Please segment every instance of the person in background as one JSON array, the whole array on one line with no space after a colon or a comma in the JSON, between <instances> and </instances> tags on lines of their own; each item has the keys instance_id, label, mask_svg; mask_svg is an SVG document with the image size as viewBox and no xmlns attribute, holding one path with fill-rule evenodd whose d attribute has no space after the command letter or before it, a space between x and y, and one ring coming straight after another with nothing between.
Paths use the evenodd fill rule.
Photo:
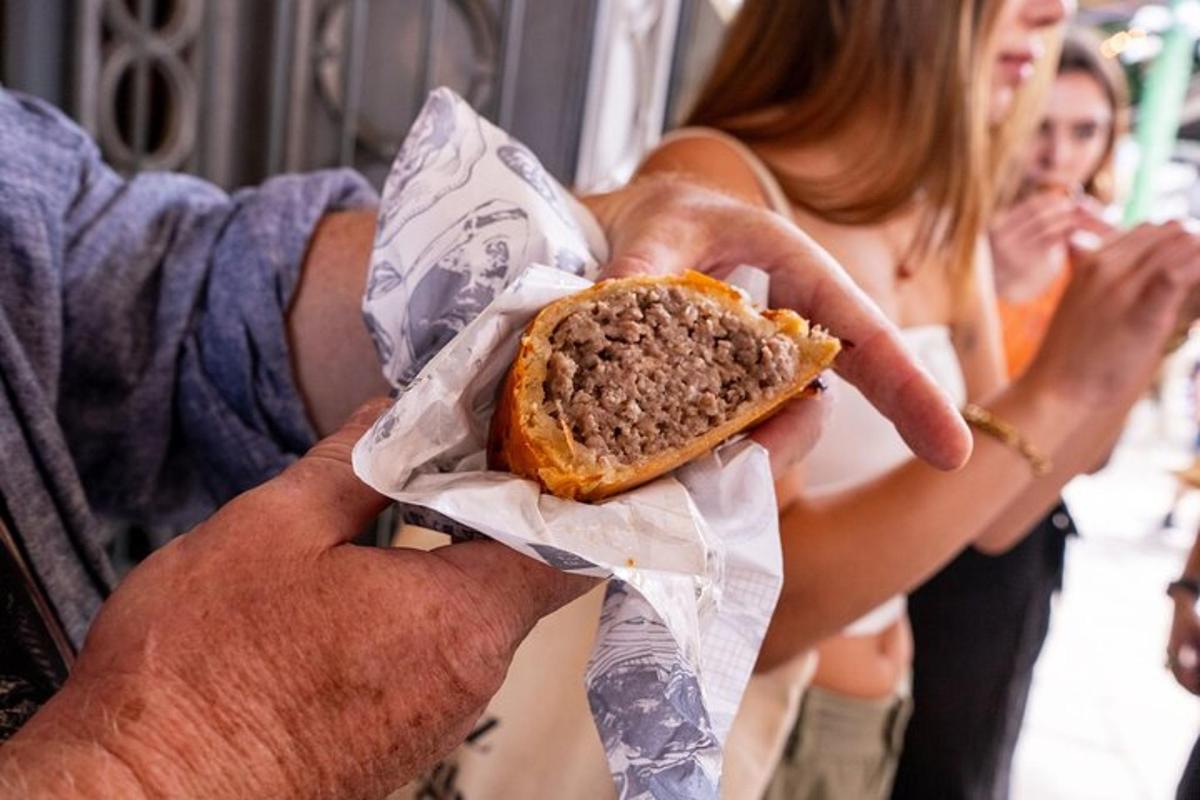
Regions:
<instances>
[{"instance_id":1,"label":"person in background","mask_svg":"<svg viewBox=\"0 0 1200 800\"><path fill-rule=\"evenodd\" d=\"M936 0L823 0L801 3L746 0L685 130L671 135L647 161L642 171L686 174L778 212L818 239L896 323L928 371L961 402L977 425L975 454L961 471L940 475L914 462L865 400L840 383L826 435L780 492L785 582L759 661L758 685L774 683L775 721L797 720L769 794L773 798L887 798L905 724L911 640L902 597L970 543L988 553L1012 548L1051 509L1064 482L1098 462L1150 377L1187 292L1170 276L1199 267L1200 242L1179 224L1139 227L1080 257L1042 346L1025 371L1010 383L1003 357L986 231L998 179L1030 132L1056 64L1051 57L1072 4L1058 0L995 0L951 4ZM812 689L805 693L807 651L822 638ZM778 749L759 753L758 767L773 767ZM727 754L727 770L736 763L736 721ZM765 698L753 715L769 719Z\"/></svg>"},{"instance_id":2,"label":"person in background","mask_svg":"<svg viewBox=\"0 0 1200 800\"><path fill-rule=\"evenodd\" d=\"M1069 239L1080 230L1104 237L1114 232L1104 218L1105 210L1114 200L1114 155L1128 115L1128 86L1118 61L1103 56L1093 35L1076 29L1064 39L1056 73L1027 153L1019 167L1020 176L1015 200L996 212L989 233L1007 369L1014 378L1027 368L1037 351L1070 278Z\"/></svg>"},{"instance_id":3,"label":"person in background","mask_svg":"<svg viewBox=\"0 0 1200 800\"><path fill-rule=\"evenodd\" d=\"M1173 614L1167 649L1167 665L1180 685L1192 694L1200 696L1200 614L1197 609L1200 602L1200 532L1198 532L1180 577L1168 585L1167 592L1173 602ZM1200 739L1198 739L1183 772L1177 793L1177 800L1192 800L1200 796Z\"/></svg>"},{"instance_id":4,"label":"person in background","mask_svg":"<svg viewBox=\"0 0 1200 800\"><path fill-rule=\"evenodd\" d=\"M1007 798L1010 769L1036 662L1049 628L1052 596L1061 588L1066 538L1075 528L1066 506L1060 502L1017 544L1005 553L989 553L971 546L909 597L909 616L914 636L913 713L906 731L893 798ZM1128 100L1124 76L1116 62L1101 55L1096 40L1076 30L1066 37L1038 128L1022 165L1016 200L995 214L989 234L1008 379L1017 379L1032 363L1070 280L1069 239L1080 230L1103 236L1112 233L1101 213L1112 200L1113 158Z\"/></svg>"}]
</instances>

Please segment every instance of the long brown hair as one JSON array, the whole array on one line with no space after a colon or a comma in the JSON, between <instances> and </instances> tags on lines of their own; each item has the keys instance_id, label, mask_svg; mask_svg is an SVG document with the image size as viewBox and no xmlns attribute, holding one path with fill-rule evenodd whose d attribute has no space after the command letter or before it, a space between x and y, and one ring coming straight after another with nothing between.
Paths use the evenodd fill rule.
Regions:
<instances>
[{"instance_id":1,"label":"long brown hair","mask_svg":"<svg viewBox=\"0 0 1200 800\"><path fill-rule=\"evenodd\" d=\"M855 225L877 223L921 200L926 208L908 259L936 259L969 274L976 241L990 212L999 160L990 144L989 119L991 66L990 35L1003 0L746 0L730 29L714 68L686 124L718 128L752 145L775 140L807 145L842 136L857 137L854 158L839 166L837 174L816 179L786 174L777 175L794 203L831 222ZM871 109L870 132L862 131L863 108Z\"/></svg>"}]
</instances>

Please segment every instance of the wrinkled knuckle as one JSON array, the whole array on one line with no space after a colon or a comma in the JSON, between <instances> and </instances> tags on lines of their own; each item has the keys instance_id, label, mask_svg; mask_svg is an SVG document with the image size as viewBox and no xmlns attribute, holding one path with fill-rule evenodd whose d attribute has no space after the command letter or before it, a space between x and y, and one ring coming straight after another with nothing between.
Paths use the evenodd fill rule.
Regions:
<instances>
[{"instance_id":1,"label":"wrinkled knuckle","mask_svg":"<svg viewBox=\"0 0 1200 800\"><path fill-rule=\"evenodd\" d=\"M500 626L491 624L481 618L474 623L439 638L440 659L451 690L471 702L484 705L499 689L512 656L512 650Z\"/></svg>"}]
</instances>

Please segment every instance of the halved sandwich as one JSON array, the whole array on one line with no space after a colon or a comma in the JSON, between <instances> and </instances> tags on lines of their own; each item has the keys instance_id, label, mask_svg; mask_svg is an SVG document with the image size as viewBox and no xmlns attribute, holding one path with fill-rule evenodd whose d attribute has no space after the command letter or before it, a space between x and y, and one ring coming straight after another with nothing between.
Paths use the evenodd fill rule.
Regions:
<instances>
[{"instance_id":1,"label":"halved sandwich","mask_svg":"<svg viewBox=\"0 0 1200 800\"><path fill-rule=\"evenodd\" d=\"M840 342L789 310L757 311L731 286L696 272L679 275L608 280L545 307L529 325L501 392L490 430L489 466L535 480L557 497L594 502L648 482L699 456L736 433L766 418L785 402L803 393L838 354Z\"/></svg>"}]
</instances>

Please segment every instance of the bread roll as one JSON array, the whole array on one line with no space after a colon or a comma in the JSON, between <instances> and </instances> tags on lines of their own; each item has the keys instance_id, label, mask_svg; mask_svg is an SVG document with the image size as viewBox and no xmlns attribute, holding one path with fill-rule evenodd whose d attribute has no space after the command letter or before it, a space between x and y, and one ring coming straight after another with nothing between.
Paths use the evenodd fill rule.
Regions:
<instances>
[{"instance_id":1,"label":"bread roll","mask_svg":"<svg viewBox=\"0 0 1200 800\"><path fill-rule=\"evenodd\" d=\"M680 275L609 280L545 307L530 324L502 389L492 421L488 453L490 467L533 479L558 498L597 501L654 479L704 453L732 435L761 420L804 391L833 360L840 342L788 310L755 311L731 286L693 271Z\"/></svg>"}]
</instances>

